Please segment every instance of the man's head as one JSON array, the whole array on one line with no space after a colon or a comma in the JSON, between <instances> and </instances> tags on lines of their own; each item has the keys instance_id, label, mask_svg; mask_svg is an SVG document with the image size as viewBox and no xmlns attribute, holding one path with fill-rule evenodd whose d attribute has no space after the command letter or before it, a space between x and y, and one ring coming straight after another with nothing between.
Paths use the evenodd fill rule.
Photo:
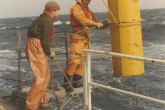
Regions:
<instances>
[{"instance_id":1,"label":"man's head","mask_svg":"<svg viewBox=\"0 0 165 110\"><path fill-rule=\"evenodd\" d=\"M81 2L85 7L89 7L88 6L91 0L75 0L79 2Z\"/></svg>"},{"instance_id":2,"label":"man's head","mask_svg":"<svg viewBox=\"0 0 165 110\"><path fill-rule=\"evenodd\" d=\"M89 4L91 0L81 0L83 5L86 7L88 7Z\"/></svg>"},{"instance_id":3,"label":"man's head","mask_svg":"<svg viewBox=\"0 0 165 110\"><path fill-rule=\"evenodd\" d=\"M58 16L58 12L59 14L60 7L57 2L53 1L50 1L46 3L45 7L45 11L49 11L53 18L59 17Z\"/></svg>"}]
</instances>

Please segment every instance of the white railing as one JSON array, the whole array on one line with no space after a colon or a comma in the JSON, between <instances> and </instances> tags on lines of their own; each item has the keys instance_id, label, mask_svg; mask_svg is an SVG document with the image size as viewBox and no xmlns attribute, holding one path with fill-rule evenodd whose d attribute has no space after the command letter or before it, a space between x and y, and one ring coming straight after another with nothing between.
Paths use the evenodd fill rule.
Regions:
<instances>
[{"instance_id":1,"label":"white railing","mask_svg":"<svg viewBox=\"0 0 165 110\"><path fill-rule=\"evenodd\" d=\"M95 86L106 89L116 92L125 94L136 97L137 98L139 98L147 100L164 105L165 105L165 101L149 97L145 96L130 92L115 88L108 86L104 86L106 85L99 84L92 82L91 71L91 54L101 54L111 56L125 58L130 59L143 61L153 63L161 64L165 64L165 60L161 60L148 58L141 57L128 55L122 54L111 52L100 51L88 49L84 49L84 51L86 54L86 56L82 56L83 62L83 73L84 71L83 78L83 82L84 86L83 84L84 96L84 105L86 106L85 109L88 110L92 110L91 101L91 92L92 86Z\"/></svg>"}]
</instances>

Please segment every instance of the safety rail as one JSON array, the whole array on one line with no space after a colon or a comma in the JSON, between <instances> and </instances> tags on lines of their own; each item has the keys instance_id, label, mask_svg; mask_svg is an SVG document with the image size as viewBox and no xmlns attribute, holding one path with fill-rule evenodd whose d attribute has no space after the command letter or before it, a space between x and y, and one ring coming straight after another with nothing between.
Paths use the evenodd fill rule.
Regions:
<instances>
[{"instance_id":1,"label":"safety rail","mask_svg":"<svg viewBox=\"0 0 165 110\"><path fill-rule=\"evenodd\" d=\"M60 32L56 32L56 34L59 33L61 34L64 33L63 36L59 36L55 37L55 38L51 44L51 46L56 46L56 47L61 49L65 51L62 53L57 54L59 53L55 54L58 55L65 55L65 57L63 58L56 58L52 60L53 59L48 60L48 62L51 62L51 77L52 75L51 80L51 84L47 86L52 88L52 92L51 95L52 93L58 102L59 102L58 99L59 98L67 102L62 106L58 108L60 108L60 110L62 110L68 102L69 103L70 103L78 106L82 108L83 108L83 102L80 97L78 93L74 89L75 97L76 95L80 102L80 104L79 104L76 102L70 100L74 97L71 95L69 99L67 99L57 95L54 90L54 87L57 86L61 86L67 83L53 84L54 81L53 77L62 77L60 76L64 77L65 72L64 71L60 64L59 65L59 61L66 61L66 65L68 63L69 59L69 54L70 52L68 48L68 39L71 34L70 33L72 32L68 31L58 31ZM1 59L8 60L16 60L17 62L17 78L12 78L8 77L0 76L0 79L16 81L18 86L17 85L17 89L20 93L21 92L23 88L22 86L22 82L26 82L33 81L33 79L24 79L22 78L21 69L21 60L26 59L26 57L21 54L22 52L21 43L21 41L22 43L21 38L24 38L21 36L27 36L27 33L19 33L13 37L17 37L17 58L12 58L0 57ZM58 67L63 74L61 75L53 75L53 70L54 66L53 62L55 62L58 66ZM64 41L64 47L61 47L58 45L53 44L53 42L55 42L61 39L65 40ZM70 84L72 83L76 83L74 82L69 82ZM80 32L75 33L77 34ZM81 30L84 31L86 30ZM60 103L59 105L61 105Z\"/></svg>"},{"instance_id":2,"label":"safety rail","mask_svg":"<svg viewBox=\"0 0 165 110\"><path fill-rule=\"evenodd\" d=\"M99 54L111 56L116 57L125 58L135 60L143 61L153 63L161 64L165 64L165 60L154 59L142 57L128 55L122 54L111 52L101 51L88 49L84 49L84 51L86 55L82 56L83 62L83 73L84 71L83 78L83 84L84 88L83 86L84 94L84 103L86 110L92 110L91 99L92 86L94 86L102 88L116 92L129 95L132 96L150 101L160 104L165 105L165 101L149 97L130 92L115 88L108 86L107 86L93 82L92 83L91 68L91 54Z\"/></svg>"},{"instance_id":3,"label":"safety rail","mask_svg":"<svg viewBox=\"0 0 165 110\"><path fill-rule=\"evenodd\" d=\"M21 61L22 59L26 59L26 57L21 55L21 36L28 35L25 33L18 33L17 36L18 41L17 48L18 56L17 61L18 59L18 76L17 80L14 81L18 81L18 90L21 90L22 89L21 84L21 82L26 81L28 80L22 80L21 75L21 71L20 73L21 69L20 70L21 66ZM65 55L66 53L66 58L64 59L58 59L61 60L66 60L66 64L68 61L67 59L69 58L68 55L69 52L68 51L67 37L64 37L64 40L65 38L65 53L66 51ZM65 36L66 36L69 31L62 31L58 32L55 33L64 33L64 36ZM63 37L63 36L60 36L62 37L58 37L61 38ZM31 79L27 81L33 80ZM49 62L51 62L50 60Z\"/></svg>"}]
</instances>

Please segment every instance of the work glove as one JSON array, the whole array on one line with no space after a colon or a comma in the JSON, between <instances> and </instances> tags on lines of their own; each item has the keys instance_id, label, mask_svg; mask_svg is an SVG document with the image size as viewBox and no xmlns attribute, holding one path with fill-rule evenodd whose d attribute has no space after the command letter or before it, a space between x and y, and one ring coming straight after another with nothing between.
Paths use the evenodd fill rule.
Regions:
<instances>
[{"instance_id":1,"label":"work glove","mask_svg":"<svg viewBox=\"0 0 165 110\"><path fill-rule=\"evenodd\" d=\"M94 24L99 30L103 25L103 23L99 22L95 22Z\"/></svg>"},{"instance_id":2,"label":"work glove","mask_svg":"<svg viewBox=\"0 0 165 110\"><path fill-rule=\"evenodd\" d=\"M51 54L49 58L51 59L55 59L55 53L53 52L51 52Z\"/></svg>"},{"instance_id":3,"label":"work glove","mask_svg":"<svg viewBox=\"0 0 165 110\"><path fill-rule=\"evenodd\" d=\"M109 24L108 21L104 21L102 22L103 26L99 29L105 29L108 25Z\"/></svg>"}]
</instances>

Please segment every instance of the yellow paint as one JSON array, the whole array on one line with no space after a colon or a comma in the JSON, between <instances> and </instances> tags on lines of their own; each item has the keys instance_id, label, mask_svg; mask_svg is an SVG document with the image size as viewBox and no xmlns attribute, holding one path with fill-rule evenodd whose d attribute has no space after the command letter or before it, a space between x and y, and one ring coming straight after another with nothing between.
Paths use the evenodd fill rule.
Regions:
<instances>
[{"instance_id":1,"label":"yellow paint","mask_svg":"<svg viewBox=\"0 0 165 110\"><path fill-rule=\"evenodd\" d=\"M124 23L120 23L120 22L137 21L141 21L140 14L139 4L139 0L108 0L108 5L113 14L113 15L119 24L110 24L110 30L111 40L112 52L115 52L129 55L138 56L143 56L143 50L141 26L141 22ZM131 60L123 58L119 58L113 57L113 67L114 75L117 76L131 76L142 75L144 72L144 62L142 61ZM111 22L116 22L110 14L109 17Z\"/></svg>"}]
</instances>

